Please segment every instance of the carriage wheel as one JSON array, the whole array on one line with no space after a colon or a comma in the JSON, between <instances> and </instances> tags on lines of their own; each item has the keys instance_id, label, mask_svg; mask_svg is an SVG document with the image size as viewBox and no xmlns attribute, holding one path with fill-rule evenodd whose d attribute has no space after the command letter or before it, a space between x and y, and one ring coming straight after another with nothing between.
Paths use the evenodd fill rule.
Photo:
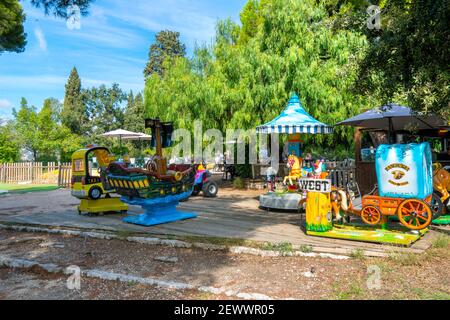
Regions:
<instances>
[{"instance_id":1,"label":"carriage wheel","mask_svg":"<svg viewBox=\"0 0 450 320\"><path fill-rule=\"evenodd\" d=\"M380 223L382 215L379 209L375 206L371 205L366 205L368 206L363 207L361 211L361 217L364 223L371 225L376 225Z\"/></svg>"},{"instance_id":2,"label":"carriage wheel","mask_svg":"<svg viewBox=\"0 0 450 320\"><path fill-rule=\"evenodd\" d=\"M420 200L416 199L408 199L403 201L398 208L398 216L401 223L408 228L412 230L420 230L428 227L432 220L432 212L429 206L424 202Z\"/></svg>"},{"instance_id":3,"label":"carriage wheel","mask_svg":"<svg viewBox=\"0 0 450 320\"><path fill-rule=\"evenodd\" d=\"M432 220L434 220L440 217L444 212L444 205L441 200L438 194L434 193L433 192L431 200L429 204L430 208L432 212Z\"/></svg>"}]
</instances>

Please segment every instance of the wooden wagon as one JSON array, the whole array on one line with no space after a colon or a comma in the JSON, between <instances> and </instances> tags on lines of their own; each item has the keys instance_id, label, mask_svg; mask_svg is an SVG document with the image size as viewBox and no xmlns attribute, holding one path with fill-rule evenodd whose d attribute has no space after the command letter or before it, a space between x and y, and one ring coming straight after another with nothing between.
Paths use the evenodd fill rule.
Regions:
<instances>
[{"instance_id":1,"label":"wooden wagon","mask_svg":"<svg viewBox=\"0 0 450 320\"><path fill-rule=\"evenodd\" d=\"M376 225L382 222L383 217L385 217L397 215L402 225L412 230L420 230L428 227L432 220L432 211L430 207L432 195L423 200L417 199L392 198L386 197L381 197L377 195L365 195L362 199L362 210L354 212L359 215L364 222L370 225Z\"/></svg>"}]
</instances>

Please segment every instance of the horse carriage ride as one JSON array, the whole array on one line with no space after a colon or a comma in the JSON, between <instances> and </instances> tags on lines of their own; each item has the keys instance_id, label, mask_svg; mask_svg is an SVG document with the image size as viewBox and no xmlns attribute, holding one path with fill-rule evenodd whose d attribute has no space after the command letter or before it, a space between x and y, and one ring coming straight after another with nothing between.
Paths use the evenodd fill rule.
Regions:
<instances>
[{"instance_id":1,"label":"horse carriage ride","mask_svg":"<svg viewBox=\"0 0 450 320\"><path fill-rule=\"evenodd\" d=\"M427 228L433 220L433 175L431 149L429 143L407 144L383 145L378 147L375 161L378 184L371 193L362 197L362 206L360 210L354 208L349 193L342 190L333 190L331 195L332 209L336 217L340 217L340 210L360 216L363 222L369 225L377 225L386 223L389 216L397 216L401 224L411 230L421 230Z\"/></svg>"}]
</instances>

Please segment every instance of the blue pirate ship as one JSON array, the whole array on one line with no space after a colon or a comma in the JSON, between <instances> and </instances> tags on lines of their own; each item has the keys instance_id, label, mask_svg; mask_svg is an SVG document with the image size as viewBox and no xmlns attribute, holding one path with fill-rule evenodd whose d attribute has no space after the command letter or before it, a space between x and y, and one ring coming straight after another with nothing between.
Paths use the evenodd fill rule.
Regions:
<instances>
[{"instance_id":1,"label":"blue pirate ship","mask_svg":"<svg viewBox=\"0 0 450 320\"><path fill-rule=\"evenodd\" d=\"M172 164L167 168L166 161L162 154L162 149L172 145L171 135L173 131L173 124L169 122L162 123L159 119L146 119L146 128L151 128L152 132L152 146L156 148L156 154L145 164L145 168L130 168L125 163L119 162L114 162L110 164L107 170L107 174L108 181L114 188L118 194L131 198L153 199L169 196L181 195L188 198L192 192L195 176L195 171L193 166L188 164L176 165Z\"/></svg>"},{"instance_id":2,"label":"blue pirate ship","mask_svg":"<svg viewBox=\"0 0 450 320\"><path fill-rule=\"evenodd\" d=\"M173 165L167 166L166 160L163 155L162 150L172 145L172 140L173 124L170 122L162 122L158 119L145 119L145 127L151 129L152 133L152 147L156 147L156 154L145 164L144 168L130 167L125 163L121 162L114 162L110 164L107 169L107 180L112 187L122 196L121 200L128 204L141 206L146 210L145 214L134 216L129 216L124 219L125 222L147 226L175 221L178 220L196 217L194 213L180 212L175 209L179 201L187 198L192 194L195 178L195 171L194 166L190 164Z\"/></svg>"}]
</instances>

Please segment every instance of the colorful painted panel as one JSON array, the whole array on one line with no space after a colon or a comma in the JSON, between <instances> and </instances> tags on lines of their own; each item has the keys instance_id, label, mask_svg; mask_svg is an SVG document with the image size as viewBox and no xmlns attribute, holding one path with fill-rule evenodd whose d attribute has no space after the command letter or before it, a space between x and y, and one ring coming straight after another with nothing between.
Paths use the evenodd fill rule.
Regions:
<instances>
[{"instance_id":1,"label":"colorful painted panel","mask_svg":"<svg viewBox=\"0 0 450 320\"><path fill-rule=\"evenodd\" d=\"M380 197L407 198L413 198L424 199L430 195L433 191L431 149L429 143L422 143L420 144L408 144L382 145L378 147L375 162Z\"/></svg>"}]
</instances>

